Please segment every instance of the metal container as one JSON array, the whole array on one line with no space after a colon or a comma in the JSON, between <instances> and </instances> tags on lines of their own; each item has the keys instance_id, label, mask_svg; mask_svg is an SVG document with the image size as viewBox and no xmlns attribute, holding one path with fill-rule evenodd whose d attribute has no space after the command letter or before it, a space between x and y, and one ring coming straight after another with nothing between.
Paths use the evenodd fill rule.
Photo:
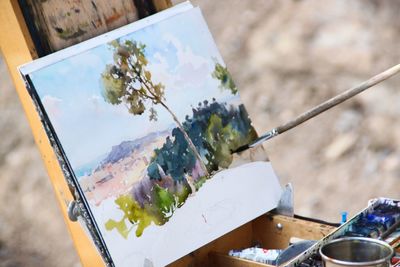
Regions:
<instances>
[{"instance_id":1,"label":"metal container","mask_svg":"<svg viewBox=\"0 0 400 267\"><path fill-rule=\"evenodd\" d=\"M332 240L320 248L320 253L324 262L324 267L362 266L385 267L390 267L390 260L394 252L391 246L384 242L376 239L366 238L351 237L349 238L344 238Z\"/></svg>"}]
</instances>

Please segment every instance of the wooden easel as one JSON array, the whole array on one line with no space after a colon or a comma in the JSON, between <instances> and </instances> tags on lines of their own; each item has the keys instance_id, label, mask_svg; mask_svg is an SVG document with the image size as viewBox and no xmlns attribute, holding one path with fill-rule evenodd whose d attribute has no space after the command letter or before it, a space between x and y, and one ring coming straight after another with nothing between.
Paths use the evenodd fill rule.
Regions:
<instances>
[{"instance_id":1,"label":"wooden easel","mask_svg":"<svg viewBox=\"0 0 400 267\"><path fill-rule=\"evenodd\" d=\"M34 136L35 141L40 151L44 163L52 183L57 200L83 266L97 267L105 265L92 242L79 223L70 221L67 212L67 204L74 199L65 180L59 164L48 140L32 101L18 72L17 67L39 57L17 0L0 0L0 49L5 59ZM189 254L170 265L175 267L194 266L230 266L239 267L270 266L265 264L252 262L227 256L227 251L233 248L242 248L252 246L256 243L265 248L285 248L289 241L290 237L294 236L306 239L319 239L333 230L333 227L314 222L307 221L279 215L263 215ZM153 0L155 6L158 11L166 8L171 5L169 0Z\"/></svg>"}]
</instances>

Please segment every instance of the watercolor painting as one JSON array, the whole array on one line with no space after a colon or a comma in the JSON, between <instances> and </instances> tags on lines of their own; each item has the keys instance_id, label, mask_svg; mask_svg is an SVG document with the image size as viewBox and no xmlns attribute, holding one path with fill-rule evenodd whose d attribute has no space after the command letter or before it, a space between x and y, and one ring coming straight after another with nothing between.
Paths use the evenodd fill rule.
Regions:
<instances>
[{"instance_id":1,"label":"watercolor painting","mask_svg":"<svg viewBox=\"0 0 400 267\"><path fill-rule=\"evenodd\" d=\"M183 205L188 197L199 189L214 172L220 169L229 167L232 160L232 151L238 147L251 141L257 137L242 103L238 104L238 91L226 67L211 57L207 59L209 65L214 64L214 69L208 69L210 79L216 79L215 93L200 99L194 98L191 103L198 102L197 106L191 104L192 112L185 114L185 118L181 121L169 103L176 102L185 105L177 94L171 100L167 98L167 91L172 90L154 77L147 60L154 55L146 55L146 44L129 39L110 42L109 47L113 54L113 62L107 65L101 77L103 87L102 94L104 101L113 105L123 105L132 116L148 116L148 123L158 122L158 113L165 113L170 116L174 124L171 128L149 133L137 140L125 140L108 155L102 162L99 171L103 171L107 168L114 168L120 164L121 159L127 167L138 159L131 155L140 151L139 146L145 151L142 158L144 169L139 177L134 178L135 182L126 186L131 189L129 193L121 195L114 201L125 214L120 221L109 220L106 224L107 229L111 230L116 228L121 235L126 236L133 228L126 225L127 220L131 225L136 226L136 236L141 236L145 228L152 223L159 225L165 224L177 208ZM106 177L96 183L102 182L112 178L112 171ZM152 146L155 138L161 141L157 147ZM88 178L91 182L96 173L92 171ZM169 74L175 76L181 74L177 72ZM221 102L215 98L225 97ZM197 90L189 86L187 90ZM192 73L181 73L186 76ZM123 160L129 157L128 163Z\"/></svg>"},{"instance_id":2,"label":"watercolor painting","mask_svg":"<svg viewBox=\"0 0 400 267\"><path fill-rule=\"evenodd\" d=\"M182 208L189 199L207 195L206 186L216 173L230 167L233 158L231 151L254 140L257 136L238 94L238 90L217 49L200 12L193 9L107 42L34 71L29 76L59 139L74 173L77 178L106 242L121 245L122 239L131 242L145 238L149 228L165 227L178 210ZM218 194L224 195L224 187Z\"/></svg>"}]
</instances>

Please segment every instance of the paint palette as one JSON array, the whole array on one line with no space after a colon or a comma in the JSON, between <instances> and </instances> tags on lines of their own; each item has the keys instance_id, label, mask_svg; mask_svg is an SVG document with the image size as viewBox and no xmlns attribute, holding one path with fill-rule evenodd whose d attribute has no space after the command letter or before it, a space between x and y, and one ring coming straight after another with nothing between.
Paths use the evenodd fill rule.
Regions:
<instances>
[{"instance_id":1,"label":"paint palette","mask_svg":"<svg viewBox=\"0 0 400 267\"><path fill-rule=\"evenodd\" d=\"M367 207L347 222L341 226L334 232L318 242L306 252L282 266L296 267L323 266L322 260L318 252L321 246L334 239L346 237L365 237L384 240L395 248L400 244L400 201L386 198L379 198L371 201Z\"/></svg>"}]
</instances>

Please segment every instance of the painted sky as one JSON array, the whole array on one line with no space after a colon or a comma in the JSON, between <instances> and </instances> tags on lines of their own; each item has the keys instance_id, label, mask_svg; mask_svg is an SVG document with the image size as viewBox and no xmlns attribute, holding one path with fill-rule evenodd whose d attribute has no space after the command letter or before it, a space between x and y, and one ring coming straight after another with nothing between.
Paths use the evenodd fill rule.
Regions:
<instances>
[{"instance_id":1,"label":"painted sky","mask_svg":"<svg viewBox=\"0 0 400 267\"><path fill-rule=\"evenodd\" d=\"M117 145L126 140L132 140L158 130L164 130L175 125L169 114L161 107L156 108L158 115L158 122L149 122L147 112L140 116L134 116L128 113L124 105L114 106L105 102L101 94L102 85L100 78L105 66L112 63L112 51L106 43L36 71L30 75L32 81L48 114L70 162L74 170L110 151L112 146ZM140 42L146 45L145 54L149 62L148 68L152 73L153 80L164 83L166 90L166 102L182 122L186 115L191 115L191 106L197 106L199 101L215 99L222 101L230 100L232 96L228 90L221 91L218 87L219 82L211 77L216 60L221 63L223 62L205 23L201 16L195 16L190 12L186 12L122 37Z\"/></svg>"}]
</instances>

